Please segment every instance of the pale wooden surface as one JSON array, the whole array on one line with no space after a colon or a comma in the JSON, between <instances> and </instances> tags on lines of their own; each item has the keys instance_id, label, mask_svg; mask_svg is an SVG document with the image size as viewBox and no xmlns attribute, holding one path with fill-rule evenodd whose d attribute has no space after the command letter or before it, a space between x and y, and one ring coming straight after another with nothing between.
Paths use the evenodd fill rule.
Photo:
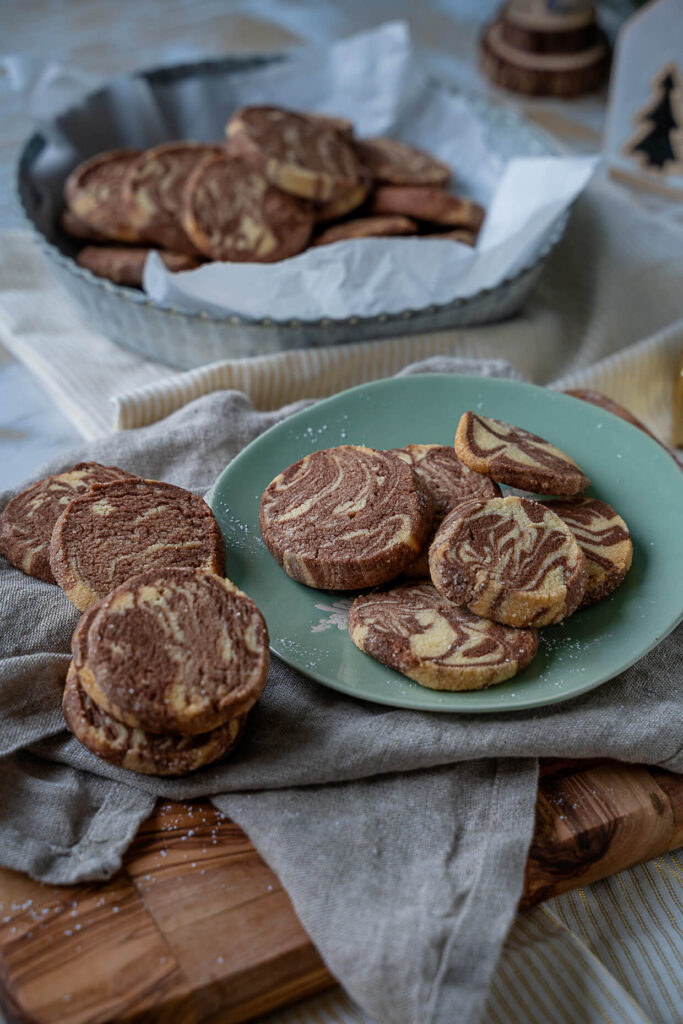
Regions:
<instances>
[{"instance_id":1,"label":"pale wooden surface","mask_svg":"<svg viewBox=\"0 0 683 1024\"><path fill-rule=\"evenodd\" d=\"M0 1003L9 1020L46 1024L97 1024L142 1021L163 1024L236 1024L330 986L334 982L302 927L276 875L264 864L243 832L204 800L191 804L160 803L126 855L124 868L111 882L62 888L38 884L15 872L0 870ZM664 771L612 763L545 762L537 805L537 824L527 868L525 906L663 853L683 842L683 779Z\"/></svg>"}]
</instances>

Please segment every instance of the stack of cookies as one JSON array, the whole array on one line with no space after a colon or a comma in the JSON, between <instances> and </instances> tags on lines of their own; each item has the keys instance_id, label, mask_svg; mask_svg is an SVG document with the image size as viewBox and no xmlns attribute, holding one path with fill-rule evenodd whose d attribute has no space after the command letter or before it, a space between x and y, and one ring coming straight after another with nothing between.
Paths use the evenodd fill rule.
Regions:
<instances>
[{"instance_id":1,"label":"stack of cookies","mask_svg":"<svg viewBox=\"0 0 683 1024\"><path fill-rule=\"evenodd\" d=\"M287 468L270 483L261 499L260 524L265 545L288 574L297 581L320 589L362 590L383 587L357 597L348 616L351 639L364 652L429 688L445 690L476 690L510 678L529 664L538 648L538 628L555 623L609 595L623 580L632 560L632 545L625 521L605 503L582 495L590 482L573 459L542 438L523 429L467 411L459 420L454 447L418 443L385 452L348 445L313 453ZM499 484L560 498L542 501L526 496L502 495ZM387 589L386 585L400 576L409 580Z\"/></svg>"},{"instance_id":2,"label":"stack of cookies","mask_svg":"<svg viewBox=\"0 0 683 1024\"><path fill-rule=\"evenodd\" d=\"M72 638L72 654L63 699L64 716L71 731L92 753L123 767L150 774L177 775L200 767L226 754L241 736L246 716L265 686L269 662L267 629L261 614L252 601L224 577L225 557L223 538L210 509L201 498L172 484L147 480L114 467L87 462L40 481L15 497L0 515L0 551L16 566L28 574L59 585L82 614Z\"/></svg>"},{"instance_id":3,"label":"stack of cookies","mask_svg":"<svg viewBox=\"0 0 683 1024\"><path fill-rule=\"evenodd\" d=\"M309 247L346 239L413 235L449 239L473 246L484 216L483 208L470 200L456 197L446 190L451 176L450 167L426 153L392 138L355 139L351 122L341 118L295 112L272 106L251 106L237 111L226 125L227 141L210 144L176 141L144 151L129 149L105 152L76 167L67 180L61 226L66 235L89 243L77 255L78 264L119 284L141 286L145 260L151 248L155 248L171 271L194 269L201 261L273 262L292 256Z\"/></svg>"}]
</instances>

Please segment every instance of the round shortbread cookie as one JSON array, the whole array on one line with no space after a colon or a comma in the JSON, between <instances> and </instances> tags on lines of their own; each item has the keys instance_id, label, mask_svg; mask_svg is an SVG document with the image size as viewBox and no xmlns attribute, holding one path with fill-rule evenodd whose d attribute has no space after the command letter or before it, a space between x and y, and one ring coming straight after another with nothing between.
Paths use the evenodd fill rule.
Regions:
<instances>
[{"instance_id":1,"label":"round shortbread cookie","mask_svg":"<svg viewBox=\"0 0 683 1024\"><path fill-rule=\"evenodd\" d=\"M426 687L437 690L478 690L508 679L524 669L534 657L538 646L538 635L536 629L514 629L479 617L447 600L429 583L400 586L385 592L362 595L354 601L349 614L349 631L353 643L368 655Z\"/></svg>"},{"instance_id":2,"label":"round shortbread cookie","mask_svg":"<svg viewBox=\"0 0 683 1024\"><path fill-rule=\"evenodd\" d=\"M261 171L272 185L295 196L320 202L326 202L348 193L362 176L360 166L351 144L336 128L329 127L319 118L313 118L273 106L249 106L236 112L225 127L231 150L241 155Z\"/></svg>"},{"instance_id":3,"label":"round shortbread cookie","mask_svg":"<svg viewBox=\"0 0 683 1024\"><path fill-rule=\"evenodd\" d=\"M78 495L89 491L93 486L125 478L134 479L134 475L113 466L103 466L97 463L78 463L63 473L41 479L14 497L8 504L0 516L0 550L11 563L29 575L51 583L56 582L49 563L49 547L54 525L66 506Z\"/></svg>"},{"instance_id":4,"label":"round shortbread cookie","mask_svg":"<svg viewBox=\"0 0 683 1024\"><path fill-rule=\"evenodd\" d=\"M106 236L92 228L78 217L69 209L65 208L62 212L59 219L59 225L62 231L70 237L85 241L100 243L111 241Z\"/></svg>"},{"instance_id":5,"label":"round shortbread cookie","mask_svg":"<svg viewBox=\"0 0 683 1024\"><path fill-rule=\"evenodd\" d=\"M233 749L241 736L246 720L246 715L232 718L214 730L192 736L151 734L120 722L101 709L82 688L72 662L68 670L62 705L65 719L71 732L91 752L102 759L125 769L158 776L175 776L194 771L223 757Z\"/></svg>"},{"instance_id":6,"label":"round shortbread cookie","mask_svg":"<svg viewBox=\"0 0 683 1024\"><path fill-rule=\"evenodd\" d=\"M199 266L199 260L184 253L138 247L110 246L93 245L82 248L76 258L77 264L89 270L97 276L105 278L119 284L134 287L142 287L144 266L148 255L153 251L157 252L167 269L172 272L191 270Z\"/></svg>"},{"instance_id":7,"label":"round shortbread cookie","mask_svg":"<svg viewBox=\"0 0 683 1024\"><path fill-rule=\"evenodd\" d=\"M140 149L122 149L109 151L99 154L76 167L67 178L64 189L64 197L70 211L80 221L97 234L113 241L128 242L138 242L142 240L140 233L130 218L128 208L124 198L124 181L131 167L140 156Z\"/></svg>"},{"instance_id":8,"label":"round shortbread cookie","mask_svg":"<svg viewBox=\"0 0 683 1024\"><path fill-rule=\"evenodd\" d=\"M318 246L345 240L375 237L387 237L413 235L417 234L418 227L416 222L407 217L399 215L384 215L358 218L333 225L323 231L315 238L314 245Z\"/></svg>"},{"instance_id":9,"label":"round shortbread cookie","mask_svg":"<svg viewBox=\"0 0 683 1024\"><path fill-rule=\"evenodd\" d=\"M182 213L185 187L193 171L206 157L224 152L224 147L218 144L212 145L189 142L172 142L152 148L142 153L129 169L124 182L124 198L130 220L146 239L169 250L196 255L197 251L182 225Z\"/></svg>"},{"instance_id":10,"label":"round shortbread cookie","mask_svg":"<svg viewBox=\"0 0 683 1024\"><path fill-rule=\"evenodd\" d=\"M203 499L182 488L163 482L134 478L94 487L89 493L70 502L55 522L50 545L50 563L55 579L75 606L82 611L130 577L148 569L175 566L187 566L220 574L224 571L224 540L212 512Z\"/></svg>"},{"instance_id":11,"label":"round shortbread cookie","mask_svg":"<svg viewBox=\"0 0 683 1024\"><path fill-rule=\"evenodd\" d=\"M509 497L485 500L477 499L460 504L447 516L438 530L429 552L430 574L435 587L448 599L476 614L510 626L542 626L557 622L573 613L582 601L588 577L586 560L577 541L569 527L545 505L526 498Z\"/></svg>"},{"instance_id":12,"label":"round shortbread cookie","mask_svg":"<svg viewBox=\"0 0 683 1024\"><path fill-rule=\"evenodd\" d=\"M588 582L580 607L586 607L594 604L611 594L622 582L632 563L633 547L627 525L614 509L604 502L587 496L543 502L552 511L570 528L586 558L588 570Z\"/></svg>"},{"instance_id":13,"label":"round shortbread cookie","mask_svg":"<svg viewBox=\"0 0 683 1024\"><path fill-rule=\"evenodd\" d=\"M202 570L173 568L143 573L128 580L92 607L79 623L72 639L73 662L81 685L97 706L119 721L149 733L203 734L246 712L256 703L266 684L269 662L267 626L256 604L228 580Z\"/></svg>"},{"instance_id":14,"label":"round shortbread cookie","mask_svg":"<svg viewBox=\"0 0 683 1024\"><path fill-rule=\"evenodd\" d=\"M451 178L451 168L427 153L398 140L387 137L378 137L358 140L353 145L361 163L377 182L385 184L416 186L445 186Z\"/></svg>"},{"instance_id":15,"label":"round shortbread cookie","mask_svg":"<svg viewBox=\"0 0 683 1024\"><path fill-rule=\"evenodd\" d=\"M469 411L463 414L458 425L454 445L457 455L471 468L490 477L495 481L537 493L573 496L586 489L591 483L573 459L544 439L519 427Z\"/></svg>"},{"instance_id":16,"label":"round shortbread cookie","mask_svg":"<svg viewBox=\"0 0 683 1024\"><path fill-rule=\"evenodd\" d=\"M421 549L429 533L433 512L432 499L425 487L409 466L396 457L361 446L342 446L312 453L287 468L269 484L261 500L259 520L262 536L268 549L289 576L306 585L326 590L344 590L371 587L390 580L403 571Z\"/></svg>"},{"instance_id":17,"label":"round shortbread cookie","mask_svg":"<svg viewBox=\"0 0 683 1024\"><path fill-rule=\"evenodd\" d=\"M314 218L311 205L283 192L269 184L265 177L239 156L224 154L209 158L197 166L187 183L183 208L183 224L188 235L199 250L212 259L227 261L272 262L294 255L305 248L313 230Z\"/></svg>"},{"instance_id":18,"label":"round shortbread cookie","mask_svg":"<svg viewBox=\"0 0 683 1024\"><path fill-rule=\"evenodd\" d=\"M410 444L402 448L389 450L388 454L394 454L411 466L430 492L434 503L434 516L431 531L422 553L403 571L406 576L419 579L429 578L428 548L443 518L460 503L475 497L489 498L501 495L499 487L487 477L473 471L460 460L453 449L447 446L434 444Z\"/></svg>"},{"instance_id":19,"label":"round shortbread cookie","mask_svg":"<svg viewBox=\"0 0 683 1024\"><path fill-rule=\"evenodd\" d=\"M302 117L303 115L315 124L335 131L342 135L345 139L350 140L353 138L354 130L353 122L345 118L340 116L309 112L300 112Z\"/></svg>"},{"instance_id":20,"label":"round shortbread cookie","mask_svg":"<svg viewBox=\"0 0 683 1024\"><path fill-rule=\"evenodd\" d=\"M369 204L371 214L400 214L431 223L478 232L485 215L484 209L473 201L456 197L440 188L423 186L414 186L382 185L376 189Z\"/></svg>"}]
</instances>

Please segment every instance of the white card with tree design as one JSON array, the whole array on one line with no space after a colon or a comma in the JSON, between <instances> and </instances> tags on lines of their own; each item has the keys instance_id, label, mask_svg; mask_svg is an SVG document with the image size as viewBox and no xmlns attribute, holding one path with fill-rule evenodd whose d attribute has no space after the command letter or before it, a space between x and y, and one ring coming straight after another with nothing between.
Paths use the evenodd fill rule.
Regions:
<instances>
[{"instance_id":1,"label":"white card with tree design","mask_svg":"<svg viewBox=\"0 0 683 1024\"><path fill-rule=\"evenodd\" d=\"M615 50L610 86L604 149L609 171L615 178L683 201L683 0L657 0L632 16L620 31Z\"/></svg>"}]
</instances>

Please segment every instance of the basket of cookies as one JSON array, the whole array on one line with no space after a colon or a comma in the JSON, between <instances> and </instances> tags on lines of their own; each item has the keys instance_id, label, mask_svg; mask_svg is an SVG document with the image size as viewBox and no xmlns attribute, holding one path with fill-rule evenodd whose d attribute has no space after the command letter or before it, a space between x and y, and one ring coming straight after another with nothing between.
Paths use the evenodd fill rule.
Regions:
<instances>
[{"instance_id":1,"label":"basket of cookies","mask_svg":"<svg viewBox=\"0 0 683 1024\"><path fill-rule=\"evenodd\" d=\"M459 95L416 70L405 26L389 25L343 42L320 54L281 58L232 58L126 76L81 99L28 141L19 164L19 197L53 269L92 323L116 341L150 357L185 369L218 359L457 327L501 319L517 311L566 225L568 207L591 175L592 161L555 157L552 144L530 125L480 99Z\"/></svg>"}]
</instances>

